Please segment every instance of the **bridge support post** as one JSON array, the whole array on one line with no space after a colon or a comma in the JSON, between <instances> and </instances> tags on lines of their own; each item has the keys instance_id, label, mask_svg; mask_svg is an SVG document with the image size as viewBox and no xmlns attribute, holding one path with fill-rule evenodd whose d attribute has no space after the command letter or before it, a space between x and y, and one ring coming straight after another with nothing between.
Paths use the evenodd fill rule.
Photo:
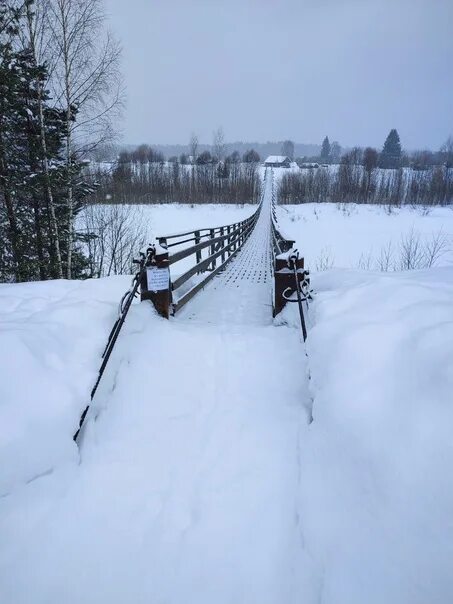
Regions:
<instances>
[{"instance_id":1,"label":"bridge support post","mask_svg":"<svg viewBox=\"0 0 453 604\"><path fill-rule=\"evenodd\" d=\"M214 258L210 266L210 270L215 270L216 264L216 259ZM215 231L214 229L210 229L210 238L213 239L215 238ZM215 252L215 246L213 243L210 247L210 252L212 256Z\"/></svg>"},{"instance_id":2,"label":"bridge support post","mask_svg":"<svg viewBox=\"0 0 453 604\"><path fill-rule=\"evenodd\" d=\"M200 243L200 231L194 231L195 239L194 243L197 245ZM197 250L195 256L196 254L196 264L198 264L201 262L202 258L201 250ZM200 272L196 273L199 274L200 274Z\"/></svg>"},{"instance_id":3,"label":"bridge support post","mask_svg":"<svg viewBox=\"0 0 453 604\"><path fill-rule=\"evenodd\" d=\"M222 265L225 261L225 241L223 240L220 245L222 250L221 259ZM221 227L220 230L220 236L223 237L224 235L224 227Z\"/></svg>"},{"instance_id":4,"label":"bridge support post","mask_svg":"<svg viewBox=\"0 0 453 604\"><path fill-rule=\"evenodd\" d=\"M151 260L146 266L146 271L143 272L142 278L140 283L141 301L147 300L151 301L159 314L163 317L167 319L169 318L172 299L168 249L166 247L166 241L160 239Z\"/></svg>"},{"instance_id":5,"label":"bridge support post","mask_svg":"<svg viewBox=\"0 0 453 604\"><path fill-rule=\"evenodd\" d=\"M283 292L287 290L286 295L289 296L296 291L296 288L293 269L289 266L289 253L287 252L275 257L274 272L274 302L273 315L274 317L283 310L287 302L283 296ZM296 259L297 276L300 283L304 280L305 275L304 266L304 257Z\"/></svg>"},{"instance_id":6,"label":"bridge support post","mask_svg":"<svg viewBox=\"0 0 453 604\"><path fill-rule=\"evenodd\" d=\"M232 253L230 245L231 243L231 239L230 235L231 227L229 226L227 226L227 232L228 236L227 241L227 247L228 259Z\"/></svg>"}]
</instances>

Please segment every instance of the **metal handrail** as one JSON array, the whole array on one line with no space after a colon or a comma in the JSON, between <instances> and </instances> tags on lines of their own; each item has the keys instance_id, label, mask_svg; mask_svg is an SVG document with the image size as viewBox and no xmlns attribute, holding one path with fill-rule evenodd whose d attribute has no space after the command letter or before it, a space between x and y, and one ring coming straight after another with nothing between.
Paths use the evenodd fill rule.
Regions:
<instances>
[{"instance_id":1,"label":"metal handrail","mask_svg":"<svg viewBox=\"0 0 453 604\"><path fill-rule=\"evenodd\" d=\"M129 290L123 296L120 303L118 317L109 335L106 345L102 354L102 361L96 381L91 391L89 404L87 404L80 417L79 421L79 425L73 436L73 440L77 443L87 415L111 355L131 305L134 299L137 294L141 279L151 259L156 250L151 246L145 253L141 253L140 259L134 262L139 263L139 270L135 275Z\"/></svg>"},{"instance_id":2,"label":"metal handrail","mask_svg":"<svg viewBox=\"0 0 453 604\"><path fill-rule=\"evenodd\" d=\"M169 255L169 264L171 265L207 247L225 241L229 237L233 236L240 233L244 227L249 225L253 218L253 216L238 224L240 225L233 231L224 235L212 238L180 251L173 254ZM159 239L160 243L166 245L163 237ZM217 227L225 229L229 227ZM231 227L232 225L227 225Z\"/></svg>"},{"instance_id":3,"label":"metal handrail","mask_svg":"<svg viewBox=\"0 0 453 604\"><path fill-rule=\"evenodd\" d=\"M276 204L274 182L272 172L272 190L271 213L271 229L272 245L274 252L274 257L283 253L287 252L292 249L295 243L295 240L286 239L281 233L278 227L278 224L276 212Z\"/></svg>"}]
</instances>

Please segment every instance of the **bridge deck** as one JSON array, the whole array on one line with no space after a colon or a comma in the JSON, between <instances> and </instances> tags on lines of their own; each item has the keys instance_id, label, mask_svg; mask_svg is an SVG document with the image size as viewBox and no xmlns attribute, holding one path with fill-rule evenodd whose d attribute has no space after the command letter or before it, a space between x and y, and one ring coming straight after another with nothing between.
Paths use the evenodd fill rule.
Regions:
<instances>
[{"instance_id":1,"label":"bridge deck","mask_svg":"<svg viewBox=\"0 0 453 604\"><path fill-rule=\"evenodd\" d=\"M190 320L204 324L209 323L242 324L246 325L255 324L261 325L268 324L272 321L272 303L271 296L272 276L271 272L270 221L272 186L272 180L268 177L265 181L265 188L261 212L256 225L251 235L234 260L226 267L225 271L219 274L192 302L180 312L178 318L182 320Z\"/></svg>"}]
</instances>

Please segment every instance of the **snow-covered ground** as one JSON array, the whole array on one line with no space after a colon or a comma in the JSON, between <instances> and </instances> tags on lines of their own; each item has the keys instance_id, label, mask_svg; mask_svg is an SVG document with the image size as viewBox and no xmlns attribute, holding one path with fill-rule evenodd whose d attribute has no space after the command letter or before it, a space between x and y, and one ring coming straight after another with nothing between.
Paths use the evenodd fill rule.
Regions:
<instances>
[{"instance_id":1,"label":"snow-covered ground","mask_svg":"<svg viewBox=\"0 0 453 604\"><path fill-rule=\"evenodd\" d=\"M453 267L385 274L360 271L332 270L314 276L315 300L311 308L308 350L311 395L313 399L313 421L301 438L301 475L299 507L304 547L313 563L312 576L319 589L319 602L334 604L398 604L429 603L446 604L453 600L453 483L449 469L453 463L453 404ZM284 318L294 325L298 325L297 309L287 307Z\"/></svg>"},{"instance_id":2,"label":"snow-covered ground","mask_svg":"<svg viewBox=\"0 0 453 604\"><path fill-rule=\"evenodd\" d=\"M66 423L49 412L46 423L55 425L34 439L35 449L48 447L42 439L53 442L53 454L20 465L21 475L15 471L17 449L26 449L24 439L15 448L6 442L4 451L14 475L0 501L0 601L17 603L34 602L174 602L220 603L245 602L270 603L299 601L305 552L300 548L296 502L299 477L298 451L302 426L306 425L306 386L303 348L297 330L275 327L272 322L269 252L269 206L238 259L236 274L231 266L170 322L156 316L150 304L134 305L97 395L81 439L80 460L71 438L76 417ZM60 379L80 389L80 410L86 402L88 376L82 359L60 367ZM89 316L86 329L100 332L89 289L111 281L87 282L84 302L79 294L76 315ZM32 390L42 405L73 407L69 397L39 383ZM16 412L16 394L3 398L10 419L21 425L30 421L23 409L28 401ZM66 339L44 342L55 353L72 344ZM10 377L17 383L22 373L12 366ZM40 295L40 284L27 286ZM40 422L32 417L29 424L42 428ZM42 333L35 333L36 346L42 339ZM20 338L23 322L15 327ZM5 286L12 295L16 286Z\"/></svg>"},{"instance_id":3,"label":"snow-covered ground","mask_svg":"<svg viewBox=\"0 0 453 604\"><path fill-rule=\"evenodd\" d=\"M422 271L384 273L338 269L312 275L316 295L309 312L308 358L301 341L296 305L288 306L280 318L272 323L268 265L257 261L267 254L266 223L260 219L255 236L230 267L169 322L159 318L148 303L133 305L95 402L79 451L71 439L81 410L86 405L119 298L130 282L126 276L80 282L61 281L0 286L0 318L3 344L0 355L0 600L8 604L154 603L341 604L449 604L453 599L453 485L449 469L453 464L453 405L453 268L448 266ZM305 222L288 220L282 228L298 239L299 248L315 259L319 252L306 236ZM347 232L331 235L338 259L353 237ZM383 220L369 231L377 233L397 217L370 211L369 222ZM355 221L338 212L337 221Z\"/></svg>"},{"instance_id":4,"label":"snow-covered ground","mask_svg":"<svg viewBox=\"0 0 453 604\"><path fill-rule=\"evenodd\" d=\"M308 265L314 270L323 270L334 267L379 270L382 265L387 266L388 270L398 268L406 255L403 248L412 247L414 254L420 268L425 264L422 255L426 248L432 248L435 241L442 245L435 263L436 266L451 266L453 262L453 207L433 207L426 211L419 207L415 209L408 206L392 208L390 214L385 206L323 203L311 204L278 206L277 210L279 222L285 235L296 240L299 250L305 257Z\"/></svg>"},{"instance_id":5,"label":"snow-covered ground","mask_svg":"<svg viewBox=\"0 0 453 604\"><path fill-rule=\"evenodd\" d=\"M110 329L117 315L118 302L130 283L130 277L119 276L100 280L74 281L52 281L11 285L0 284L0 321L1 337L0 358L0 457L3 461L0 472L0 497L7 495L61 464L77 460L76 450L68 438L77 424L83 404L89 401L90 392L96 378L100 357Z\"/></svg>"}]
</instances>

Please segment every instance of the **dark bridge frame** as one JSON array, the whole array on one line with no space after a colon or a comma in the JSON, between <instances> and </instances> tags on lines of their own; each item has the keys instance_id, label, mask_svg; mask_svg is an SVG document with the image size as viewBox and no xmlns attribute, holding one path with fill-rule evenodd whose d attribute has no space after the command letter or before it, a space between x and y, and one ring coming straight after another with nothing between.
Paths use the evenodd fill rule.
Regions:
<instances>
[{"instance_id":1,"label":"dark bridge frame","mask_svg":"<svg viewBox=\"0 0 453 604\"><path fill-rule=\"evenodd\" d=\"M248 218L240 222L213 228L206 228L157 238L161 247L170 250L177 247L177 251L168 253L168 266L172 266L178 262L193 255L196 263L170 283L171 292L175 292L193 276L208 273L186 292L181 295L173 304L173 312L175 313L179 310L201 289L217 274L223 269L242 247L250 235L257 221L261 207L261 202L255 212ZM209 253L206 258L202 259L202 252L205 248ZM188 243L193 243L188 247L179 248Z\"/></svg>"},{"instance_id":2,"label":"dark bridge frame","mask_svg":"<svg viewBox=\"0 0 453 604\"><path fill-rule=\"evenodd\" d=\"M168 269L182 260L194 256L194 264L172 280L169 272L168 289L155 292L148 290L146 274L142 275L141 288L141 299L152 301L160 314L168 319L170 313L175 314L218 273L223 270L244 245L254 228L262 208L265 188L263 188L260 204L252 215L243 221L222 226L186 231L181 233L157 237L158 245L150 266ZM289 296L296 291L293 272L290 268L290 256L294 257L294 240L286 239L279 230L276 212L276 204L273 172L267 169L265 178L272 178L271 231L274 277L273 314L278 314L285 306ZM303 282L308 273L304 269L304 258L296 258L297 279ZM187 289L183 287L195 275L199 276L198 280ZM203 259L203 250L209 254Z\"/></svg>"}]
</instances>

